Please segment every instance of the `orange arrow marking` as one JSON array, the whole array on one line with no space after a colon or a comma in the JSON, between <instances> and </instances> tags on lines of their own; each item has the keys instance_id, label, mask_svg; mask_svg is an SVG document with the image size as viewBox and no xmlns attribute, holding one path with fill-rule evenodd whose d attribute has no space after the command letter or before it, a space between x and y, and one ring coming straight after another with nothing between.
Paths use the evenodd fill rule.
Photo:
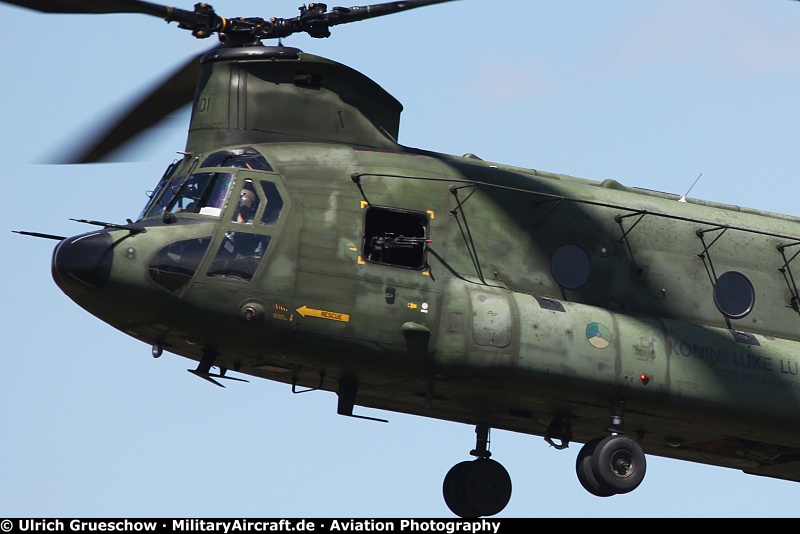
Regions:
<instances>
[{"instance_id":1,"label":"orange arrow marking","mask_svg":"<svg viewBox=\"0 0 800 534\"><path fill-rule=\"evenodd\" d=\"M342 322L350 322L350 315L336 312L313 309L304 305L296 310L301 316L305 317L307 316Z\"/></svg>"}]
</instances>

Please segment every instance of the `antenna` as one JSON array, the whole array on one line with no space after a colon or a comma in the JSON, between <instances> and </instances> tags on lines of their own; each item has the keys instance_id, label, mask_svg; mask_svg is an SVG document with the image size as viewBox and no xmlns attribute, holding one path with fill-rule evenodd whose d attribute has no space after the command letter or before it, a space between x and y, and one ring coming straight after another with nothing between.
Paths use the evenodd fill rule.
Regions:
<instances>
[{"instance_id":1,"label":"antenna","mask_svg":"<svg viewBox=\"0 0 800 534\"><path fill-rule=\"evenodd\" d=\"M686 198L690 192L694 187L699 180L702 175L702 173L700 173L693 183L689 189L689 190L677 201L686 203Z\"/></svg>"}]
</instances>

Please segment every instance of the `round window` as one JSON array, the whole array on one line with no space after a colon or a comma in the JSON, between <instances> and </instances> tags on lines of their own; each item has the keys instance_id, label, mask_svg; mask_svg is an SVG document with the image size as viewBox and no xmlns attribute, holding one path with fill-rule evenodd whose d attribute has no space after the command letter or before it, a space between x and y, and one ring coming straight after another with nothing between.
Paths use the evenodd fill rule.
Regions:
<instances>
[{"instance_id":1,"label":"round window","mask_svg":"<svg viewBox=\"0 0 800 534\"><path fill-rule=\"evenodd\" d=\"M591 273L591 264L588 255L578 246L569 244L562 246L556 250L551 259L551 272L553 277L560 286L566 289L577 289L583 286L588 280Z\"/></svg>"},{"instance_id":2,"label":"round window","mask_svg":"<svg viewBox=\"0 0 800 534\"><path fill-rule=\"evenodd\" d=\"M721 275L717 280L714 290L714 301L718 309L726 316L733 319L743 318L753 309L755 297L753 285L747 277L739 272L730 271Z\"/></svg>"}]
</instances>

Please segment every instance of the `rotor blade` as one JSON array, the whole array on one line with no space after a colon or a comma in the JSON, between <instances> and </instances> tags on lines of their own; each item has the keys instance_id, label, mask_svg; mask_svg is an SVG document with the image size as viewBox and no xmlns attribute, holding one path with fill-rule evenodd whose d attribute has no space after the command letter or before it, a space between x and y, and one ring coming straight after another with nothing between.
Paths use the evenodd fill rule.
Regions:
<instances>
[{"instance_id":1,"label":"rotor blade","mask_svg":"<svg viewBox=\"0 0 800 534\"><path fill-rule=\"evenodd\" d=\"M11 4L46 13L71 14L100 14L123 13L141 13L165 18L171 8L138 0L0 0L3 3Z\"/></svg>"},{"instance_id":2,"label":"rotor blade","mask_svg":"<svg viewBox=\"0 0 800 534\"><path fill-rule=\"evenodd\" d=\"M214 13L213 8L206 3L196 3L194 12L139 0L0 0L0 3L10 4L46 13L65 14L101 14L134 13L144 14L158 17L169 22L178 22L178 27L184 29L191 30L193 35L198 38L205 38L216 32L225 25L225 21Z\"/></svg>"},{"instance_id":3,"label":"rotor blade","mask_svg":"<svg viewBox=\"0 0 800 534\"><path fill-rule=\"evenodd\" d=\"M109 155L126 144L139 134L158 123L171 113L192 102L200 73L200 58L205 52L193 57L161 83L122 113L106 128L98 134L84 147L78 150L72 150L65 161L54 162L71 164L110 161Z\"/></svg>"},{"instance_id":4,"label":"rotor blade","mask_svg":"<svg viewBox=\"0 0 800 534\"><path fill-rule=\"evenodd\" d=\"M328 37L330 33L327 29L333 26L401 12L412 9L453 1L455 0L405 0L372 5L347 7L334 7L330 12L323 12L325 4L310 4L306 7L301 8L301 15L290 19L278 18L271 19L269 24L265 25L265 31L258 36L262 39L280 38L286 37L294 33L305 32L313 37L320 38Z\"/></svg>"},{"instance_id":5,"label":"rotor blade","mask_svg":"<svg viewBox=\"0 0 800 534\"><path fill-rule=\"evenodd\" d=\"M360 6L356 6L348 8L340 7L336 7L331 11L329 21L330 26L363 20L396 13L416 8L453 1L455 0L408 0L404 1L397 1L374 5Z\"/></svg>"}]
</instances>

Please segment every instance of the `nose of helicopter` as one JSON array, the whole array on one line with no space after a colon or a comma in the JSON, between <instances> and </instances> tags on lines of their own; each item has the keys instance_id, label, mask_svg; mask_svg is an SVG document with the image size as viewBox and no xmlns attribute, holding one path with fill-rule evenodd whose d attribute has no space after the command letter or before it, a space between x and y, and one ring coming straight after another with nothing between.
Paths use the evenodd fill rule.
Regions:
<instances>
[{"instance_id":1,"label":"nose of helicopter","mask_svg":"<svg viewBox=\"0 0 800 534\"><path fill-rule=\"evenodd\" d=\"M57 285L67 294L83 294L101 289L109 279L113 257L112 239L108 232L100 231L81 235L65 239L58 244L53 252L52 269L52 276Z\"/></svg>"}]
</instances>

